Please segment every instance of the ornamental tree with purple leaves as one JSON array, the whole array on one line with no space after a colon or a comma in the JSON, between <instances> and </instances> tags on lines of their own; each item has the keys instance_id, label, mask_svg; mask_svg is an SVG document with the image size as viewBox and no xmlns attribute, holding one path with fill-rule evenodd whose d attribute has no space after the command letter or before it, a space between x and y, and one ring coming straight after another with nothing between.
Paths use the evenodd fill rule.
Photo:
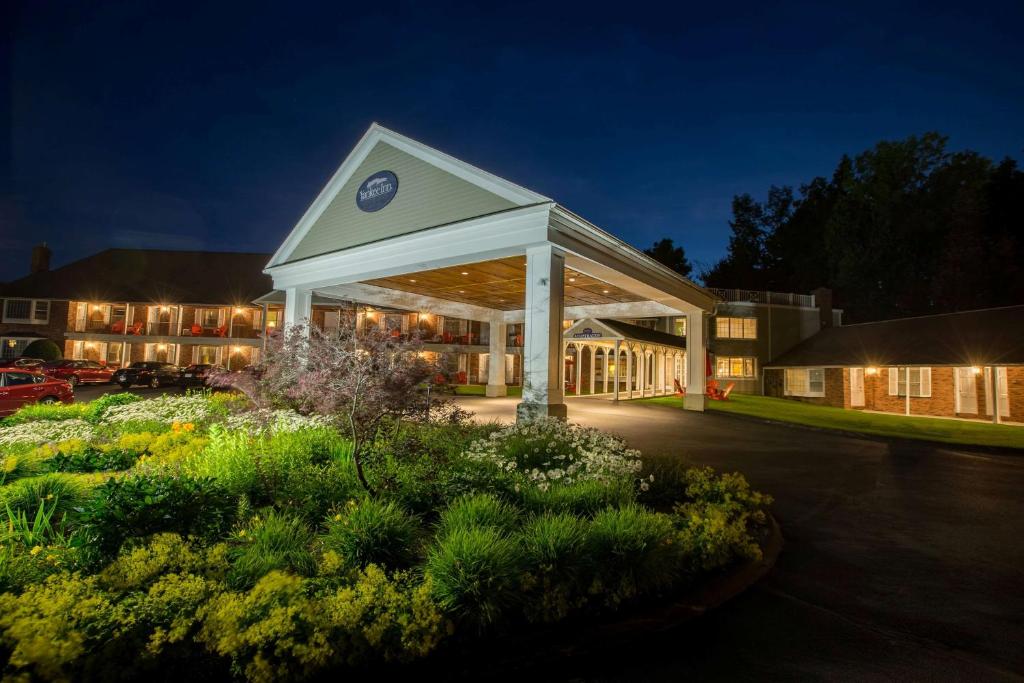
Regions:
<instances>
[{"instance_id":1,"label":"ornamental tree with purple leaves","mask_svg":"<svg viewBox=\"0 0 1024 683\"><path fill-rule=\"evenodd\" d=\"M393 336L389 331L377 327L359 330L353 324L343 324L337 329L323 331L315 326L294 325L271 337L259 363L245 372L215 371L209 380L211 386L235 389L245 394L257 409L291 408L303 414L315 413L326 417L352 440L354 460L359 481L368 492L374 493L364 474L362 456L365 449L375 438L384 423L428 414L430 397L422 386L438 374L438 366L423 356L419 339Z\"/></svg>"}]
</instances>

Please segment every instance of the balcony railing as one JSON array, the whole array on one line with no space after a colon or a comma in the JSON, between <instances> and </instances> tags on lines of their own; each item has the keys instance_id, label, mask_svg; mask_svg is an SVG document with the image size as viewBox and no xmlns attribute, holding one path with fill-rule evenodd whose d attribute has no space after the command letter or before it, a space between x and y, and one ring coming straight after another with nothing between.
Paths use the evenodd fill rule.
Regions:
<instances>
[{"instance_id":1,"label":"balcony railing","mask_svg":"<svg viewBox=\"0 0 1024 683\"><path fill-rule=\"evenodd\" d=\"M815 296L808 294L785 293L766 291L735 289L707 288L718 298L727 302L747 302L778 305L786 305L808 307L815 307Z\"/></svg>"}]
</instances>

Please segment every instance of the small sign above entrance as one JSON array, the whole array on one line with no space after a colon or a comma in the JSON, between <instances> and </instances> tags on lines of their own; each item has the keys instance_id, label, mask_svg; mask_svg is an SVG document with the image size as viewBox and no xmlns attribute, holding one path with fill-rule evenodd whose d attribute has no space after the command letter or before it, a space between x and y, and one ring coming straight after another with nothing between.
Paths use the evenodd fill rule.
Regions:
<instances>
[{"instance_id":1,"label":"small sign above entrance","mask_svg":"<svg viewBox=\"0 0 1024 683\"><path fill-rule=\"evenodd\" d=\"M379 171L366 179L359 187L356 199L358 208L365 212L376 212L387 206L397 194L398 184L397 176L392 171Z\"/></svg>"},{"instance_id":2,"label":"small sign above entrance","mask_svg":"<svg viewBox=\"0 0 1024 683\"><path fill-rule=\"evenodd\" d=\"M601 333L594 331L591 327L587 327L573 334L573 338L600 338L603 336Z\"/></svg>"}]
</instances>

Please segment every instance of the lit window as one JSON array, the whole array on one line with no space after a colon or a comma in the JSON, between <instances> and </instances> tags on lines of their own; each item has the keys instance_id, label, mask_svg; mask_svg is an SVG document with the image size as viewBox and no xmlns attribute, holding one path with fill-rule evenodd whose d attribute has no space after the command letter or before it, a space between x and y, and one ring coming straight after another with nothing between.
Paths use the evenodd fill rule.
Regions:
<instances>
[{"instance_id":1,"label":"lit window","mask_svg":"<svg viewBox=\"0 0 1024 683\"><path fill-rule=\"evenodd\" d=\"M786 369L784 379L784 394L791 396L816 397L823 397L825 393L824 370L820 368L799 368L795 369Z\"/></svg>"},{"instance_id":2,"label":"lit window","mask_svg":"<svg viewBox=\"0 0 1024 683\"><path fill-rule=\"evenodd\" d=\"M716 356L716 377L721 378L753 378L755 375L754 369L755 363L753 357L738 357Z\"/></svg>"},{"instance_id":3,"label":"lit window","mask_svg":"<svg viewBox=\"0 0 1024 683\"><path fill-rule=\"evenodd\" d=\"M909 368L910 378L910 397L931 397L931 367ZM907 397L907 376L908 368L889 368L888 372L889 382L889 395L894 396Z\"/></svg>"},{"instance_id":4,"label":"lit window","mask_svg":"<svg viewBox=\"0 0 1024 683\"><path fill-rule=\"evenodd\" d=\"M677 336L686 336L686 325L687 319L684 317L676 317L673 322L673 333Z\"/></svg>"},{"instance_id":5,"label":"lit window","mask_svg":"<svg viewBox=\"0 0 1024 683\"><path fill-rule=\"evenodd\" d=\"M723 339L757 339L757 319L751 317L747 318L731 317L717 317L715 325L716 338Z\"/></svg>"}]
</instances>

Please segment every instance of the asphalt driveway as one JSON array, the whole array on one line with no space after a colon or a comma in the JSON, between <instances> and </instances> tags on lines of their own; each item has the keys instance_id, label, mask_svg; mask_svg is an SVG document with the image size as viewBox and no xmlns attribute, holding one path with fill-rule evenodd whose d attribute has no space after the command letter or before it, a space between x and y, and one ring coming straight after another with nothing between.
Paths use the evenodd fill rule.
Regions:
<instances>
[{"instance_id":1,"label":"asphalt driveway","mask_svg":"<svg viewBox=\"0 0 1024 683\"><path fill-rule=\"evenodd\" d=\"M762 680L766 679L1017 680L1024 668L1024 457L980 454L928 445L880 442L751 421L722 414L696 414L658 406L570 398L570 419L618 433L646 453L674 454L696 464L743 472L754 486L775 496L773 511L782 526L787 544L773 572L750 592L705 617L656 639L643 648L583 661L566 661L558 671L546 670L530 677L591 680ZM511 420L516 399L459 399L482 419Z\"/></svg>"}]
</instances>

